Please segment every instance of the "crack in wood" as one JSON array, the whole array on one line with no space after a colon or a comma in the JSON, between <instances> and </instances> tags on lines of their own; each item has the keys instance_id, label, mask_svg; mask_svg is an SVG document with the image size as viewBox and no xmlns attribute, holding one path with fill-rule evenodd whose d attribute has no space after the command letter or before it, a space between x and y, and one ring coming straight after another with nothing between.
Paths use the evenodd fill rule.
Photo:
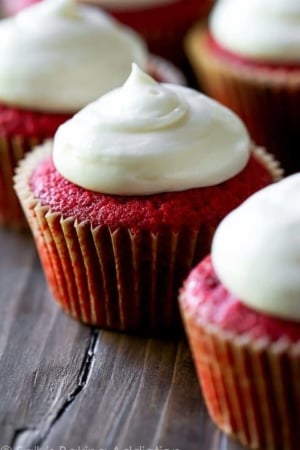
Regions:
<instances>
[{"instance_id":1,"label":"crack in wood","mask_svg":"<svg viewBox=\"0 0 300 450\"><path fill-rule=\"evenodd\" d=\"M19 450L27 450L40 448L54 426L61 418L70 405L74 402L87 384L92 371L96 347L100 331L96 329L91 329L91 332L87 350L86 350L82 365L79 371L75 388L71 392L67 394L65 399L54 415L50 414L44 418L44 420L38 425L34 427L26 427L16 430L9 446L12 450L16 449Z\"/></svg>"}]
</instances>

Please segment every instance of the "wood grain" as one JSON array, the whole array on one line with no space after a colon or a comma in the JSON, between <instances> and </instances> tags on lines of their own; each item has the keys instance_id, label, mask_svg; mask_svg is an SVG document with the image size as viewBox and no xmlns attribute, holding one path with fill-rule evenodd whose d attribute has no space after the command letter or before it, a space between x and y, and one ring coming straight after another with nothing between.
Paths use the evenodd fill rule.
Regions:
<instances>
[{"instance_id":1,"label":"wood grain","mask_svg":"<svg viewBox=\"0 0 300 450\"><path fill-rule=\"evenodd\" d=\"M209 419L202 400L188 346L184 338L175 340L145 338L92 329L76 322L59 309L48 291L36 252L31 237L0 229L0 447L7 446L18 450L35 449L123 449L238 450L243 449L220 433Z\"/></svg>"}]
</instances>

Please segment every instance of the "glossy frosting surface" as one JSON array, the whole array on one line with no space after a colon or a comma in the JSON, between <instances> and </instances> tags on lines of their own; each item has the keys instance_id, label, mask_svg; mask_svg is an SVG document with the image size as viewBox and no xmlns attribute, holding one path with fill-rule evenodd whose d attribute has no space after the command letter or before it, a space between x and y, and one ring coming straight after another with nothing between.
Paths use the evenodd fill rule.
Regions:
<instances>
[{"instance_id":1,"label":"glossy frosting surface","mask_svg":"<svg viewBox=\"0 0 300 450\"><path fill-rule=\"evenodd\" d=\"M254 194L239 207L228 215L220 224L214 236L212 248L212 257L213 265L219 278L230 292L251 308L282 318L293 320L300 320L300 184L300 174L295 174Z\"/></svg>"},{"instance_id":2,"label":"glossy frosting surface","mask_svg":"<svg viewBox=\"0 0 300 450\"><path fill-rule=\"evenodd\" d=\"M244 168L248 161L250 149L250 141L246 128L238 117L228 109L196 91L175 85L158 83L134 65L131 74L123 86L112 91L86 107L58 129L55 137L53 156L56 167L63 176L74 183L87 189L108 194L139 195L181 190L218 184L234 176Z\"/></svg>"},{"instance_id":3,"label":"glossy frosting surface","mask_svg":"<svg viewBox=\"0 0 300 450\"><path fill-rule=\"evenodd\" d=\"M226 49L239 55L269 62L295 62L300 61L300 2L297 0L251 0L247 1L235 0L221 0L216 3L210 17L210 30L212 35L217 42Z\"/></svg>"}]
</instances>

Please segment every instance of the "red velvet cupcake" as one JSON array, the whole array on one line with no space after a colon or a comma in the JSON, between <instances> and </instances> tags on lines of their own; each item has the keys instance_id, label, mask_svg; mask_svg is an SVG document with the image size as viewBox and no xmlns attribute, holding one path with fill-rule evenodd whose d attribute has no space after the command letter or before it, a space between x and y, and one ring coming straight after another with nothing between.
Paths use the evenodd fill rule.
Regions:
<instances>
[{"instance_id":1,"label":"red velvet cupcake","mask_svg":"<svg viewBox=\"0 0 300 450\"><path fill-rule=\"evenodd\" d=\"M217 3L210 16L209 27L199 24L190 31L186 40L186 50L200 85L207 94L215 98L236 112L246 124L253 138L258 145L266 146L281 162L287 173L300 171L300 154L298 150L300 143L300 129L299 125L300 107L300 43L298 29L298 23L300 16L300 4L290 1L280 2L266 6L264 2L258 1L242 3L238 0L222 1Z\"/></svg>"},{"instance_id":2,"label":"red velvet cupcake","mask_svg":"<svg viewBox=\"0 0 300 450\"><path fill-rule=\"evenodd\" d=\"M194 263L208 251L213 232L222 218L252 193L280 177L278 166L262 149L257 149L251 144L246 130L240 120L226 108L190 89L174 85L159 84L136 67L122 88L116 89L85 108L58 129L54 141L34 150L21 164L15 179L17 192L34 235L48 282L55 298L64 309L74 317L86 323L110 329L166 333L181 330L177 302L178 287Z\"/></svg>"},{"instance_id":3,"label":"red velvet cupcake","mask_svg":"<svg viewBox=\"0 0 300 450\"><path fill-rule=\"evenodd\" d=\"M74 2L66 0L48 0L25 11L13 18L4 20L0 24L0 39L2 43L0 51L0 223L17 228L26 228L27 224L13 189L12 177L17 161L21 159L27 151L48 138L52 138L58 126L68 119L77 111L100 95L124 82L130 72L132 61L136 61L161 81L184 83L184 79L180 72L169 63L157 57L148 55L142 41L132 31L117 24L114 20L87 6L77 6Z\"/></svg>"},{"instance_id":4,"label":"red velvet cupcake","mask_svg":"<svg viewBox=\"0 0 300 450\"><path fill-rule=\"evenodd\" d=\"M300 175L296 174L253 195L221 222L213 239L212 256L206 257L188 276L180 293L180 307L206 404L211 417L221 429L252 449L295 450L299 448L300 428L300 388L299 384L300 364L300 327L299 238L300 216L295 206L300 201Z\"/></svg>"}]
</instances>

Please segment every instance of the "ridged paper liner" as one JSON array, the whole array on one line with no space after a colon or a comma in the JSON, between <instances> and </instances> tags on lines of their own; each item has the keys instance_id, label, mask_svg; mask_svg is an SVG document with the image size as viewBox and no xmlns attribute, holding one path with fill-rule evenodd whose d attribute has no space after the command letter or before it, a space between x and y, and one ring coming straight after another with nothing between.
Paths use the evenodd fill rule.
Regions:
<instances>
[{"instance_id":1,"label":"ridged paper liner","mask_svg":"<svg viewBox=\"0 0 300 450\"><path fill-rule=\"evenodd\" d=\"M279 181L283 176L284 172L279 162L274 158L272 154L269 153L262 147L255 146L255 144L251 144L253 145L252 150L252 154L254 155L255 159L261 163L261 165L265 167L272 176L274 182Z\"/></svg>"},{"instance_id":2,"label":"ridged paper liner","mask_svg":"<svg viewBox=\"0 0 300 450\"><path fill-rule=\"evenodd\" d=\"M255 142L266 147L282 164L287 174L300 170L300 128L299 124L300 110L300 69L292 71L244 66L240 64L235 64L220 57L213 52L207 44L207 27L199 25L191 30L186 39L186 51L200 85L204 91L236 112L243 120L247 126Z\"/></svg>"},{"instance_id":3,"label":"ridged paper liner","mask_svg":"<svg viewBox=\"0 0 300 450\"><path fill-rule=\"evenodd\" d=\"M13 187L13 176L15 168L19 160L21 160L27 152L41 142L41 139L37 137L25 138L17 135L11 138L7 136L2 132L0 139L0 224L8 226L17 229L28 229L28 225Z\"/></svg>"},{"instance_id":4,"label":"ridged paper liner","mask_svg":"<svg viewBox=\"0 0 300 450\"><path fill-rule=\"evenodd\" d=\"M182 330L177 301L177 294L182 281L196 262L204 255L211 241L214 229L206 223L205 217L197 230L186 226L175 232L169 227L164 226L156 233L143 229L133 234L126 228L118 228L113 231L104 224L93 229L88 221L79 223L74 217L64 217L59 213L52 212L50 208L42 205L33 196L28 183L31 173L38 163L50 153L52 147L51 142L37 148L22 161L15 177L15 187L33 233L48 282L55 298L72 316L84 322L101 327L121 330L166 332ZM277 180L280 175L280 170L272 158L261 149L255 151Z\"/></svg>"},{"instance_id":5,"label":"ridged paper liner","mask_svg":"<svg viewBox=\"0 0 300 450\"><path fill-rule=\"evenodd\" d=\"M239 336L222 330L205 323L185 309L184 302L184 293L181 292L180 303L182 316L190 345L203 394L210 416L217 426L243 444L253 449L270 450L299 450L300 436L300 341L293 343L284 338L276 342L270 342L267 338L253 339L246 335Z\"/></svg>"}]
</instances>

